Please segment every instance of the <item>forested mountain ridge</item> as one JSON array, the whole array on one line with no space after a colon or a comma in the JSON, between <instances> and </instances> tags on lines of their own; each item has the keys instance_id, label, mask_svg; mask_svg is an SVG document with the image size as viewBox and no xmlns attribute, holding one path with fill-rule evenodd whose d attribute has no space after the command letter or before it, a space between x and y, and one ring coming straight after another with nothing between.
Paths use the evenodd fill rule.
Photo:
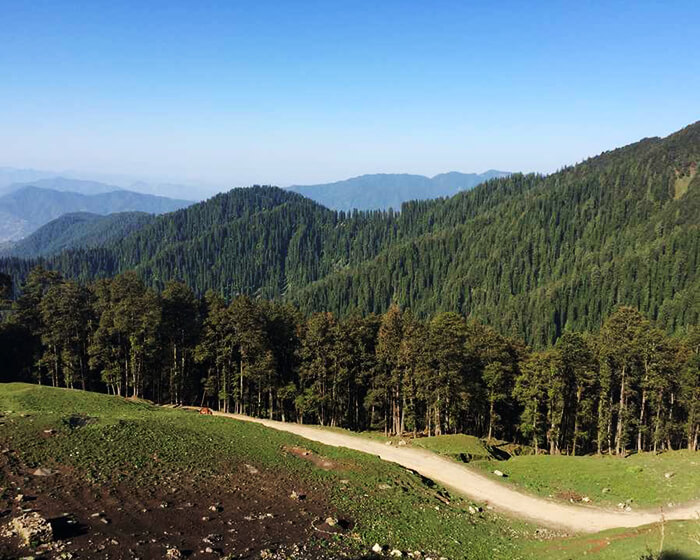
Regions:
<instances>
[{"instance_id":1,"label":"forested mountain ridge","mask_svg":"<svg viewBox=\"0 0 700 560\"><path fill-rule=\"evenodd\" d=\"M506 334L521 336L535 345L548 345L566 329L595 329L617 304L633 305L671 331L699 321L700 215L700 122L665 138L651 138L598 156L547 176L517 174L488 182L452 198L404 203L401 212L333 212L289 191L268 187L237 189L175 213L156 218L152 224L105 248L65 252L44 262L69 276L87 280L135 268L149 285L160 288L170 279L180 279L191 285L199 295L212 288L228 299L240 293L295 301L304 311L329 310L339 315L385 311L393 301L423 317L436 311L453 310L488 323ZM20 278L34 263L6 259L0 267Z\"/></svg>"},{"instance_id":2,"label":"forested mountain ridge","mask_svg":"<svg viewBox=\"0 0 700 560\"><path fill-rule=\"evenodd\" d=\"M68 249L98 247L122 238L134 231L143 227L154 220L154 215L142 212L125 212L110 214L105 216L86 212L64 214L56 219L49 222L25 238L0 251L0 255L27 258L52 255Z\"/></svg>"},{"instance_id":3,"label":"forested mountain ridge","mask_svg":"<svg viewBox=\"0 0 700 560\"><path fill-rule=\"evenodd\" d=\"M453 196L461 191L468 190L479 184L491 179L508 176L510 173L494 170L489 170L481 174L453 172L439 174L433 177L427 177L422 175L381 173L377 174L369 174L331 183L312 185L295 185L288 188L332 209L350 211L355 209L362 210L387 210L391 208L398 210L404 202Z\"/></svg>"},{"instance_id":4,"label":"forested mountain ridge","mask_svg":"<svg viewBox=\"0 0 700 560\"><path fill-rule=\"evenodd\" d=\"M323 279L296 296L302 306L336 311L354 309L381 310L392 298L424 314L444 308L469 313L510 333L529 331L524 322L538 321L546 332L541 341L552 340L563 327L592 328L613 305L627 302L658 316L669 327L698 320L697 298L700 206L700 178L696 173L700 150L700 126L695 124L665 139L649 139L605 154L546 177L513 175L437 205L447 221L449 216L471 216L461 223L392 247L372 261L352 270ZM467 210L474 198L493 196L500 188L512 193L490 208L480 203L480 212L470 215ZM678 182L688 185L682 197L677 194ZM362 285L372 286L372 291L362 290Z\"/></svg>"}]
</instances>

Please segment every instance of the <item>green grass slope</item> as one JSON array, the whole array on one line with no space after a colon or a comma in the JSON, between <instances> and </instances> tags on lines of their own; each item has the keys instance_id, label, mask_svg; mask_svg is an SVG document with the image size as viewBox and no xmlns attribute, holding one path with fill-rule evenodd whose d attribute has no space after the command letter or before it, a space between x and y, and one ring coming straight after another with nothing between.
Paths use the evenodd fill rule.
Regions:
<instances>
[{"instance_id":1,"label":"green grass slope","mask_svg":"<svg viewBox=\"0 0 700 560\"><path fill-rule=\"evenodd\" d=\"M455 434L453 435L445 435L426 438L420 438L412 440L412 445L416 447L420 447L434 452L439 454L448 456L463 462L468 462L479 460L497 459L503 456L497 448L487 445L484 441L477 437L463 434Z\"/></svg>"},{"instance_id":2,"label":"green grass slope","mask_svg":"<svg viewBox=\"0 0 700 560\"><path fill-rule=\"evenodd\" d=\"M501 463L498 468L507 474L505 483L517 485L527 491L554 498L579 500L587 496L593 504L606 505L629 504L631 508L658 506L666 506L700 499L700 454L682 450L655 455L651 453L636 454L624 459L608 456L569 456L527 455L515 457ZM493 470L493 464L479 460L473 464L487 471Z\"/></svg>"}]
</instances>

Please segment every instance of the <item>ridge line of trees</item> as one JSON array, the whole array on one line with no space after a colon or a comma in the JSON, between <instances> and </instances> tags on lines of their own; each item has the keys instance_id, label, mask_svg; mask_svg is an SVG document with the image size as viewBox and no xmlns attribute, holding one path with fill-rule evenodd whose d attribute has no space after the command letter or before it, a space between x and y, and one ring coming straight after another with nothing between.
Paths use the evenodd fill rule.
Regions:
<instances>
[{"instance_id":1,"label":"ridge line of trees","mask_svg":"<svg viewBox=\"0 0 700 560\"><path fill-rule=\"evenodd\" d=\"M250 415L354 429L383 429L388 435L467 433L490 439L516 441L553 454L609 453L623 456L632 451L658 451L685 447L697 451L700 432L700 328L690 326L682 336L669 336L632 307L616 307L597 333L565 332L552 347L539 351L455 312L440 312L425 320L393 304L384 315L351 316L342 320L327 311L305 317L294 305L239 296L228 302L211 290L200 300L185 283L170 281L161 294L146 286L133 271L86 285L62 278L57 272L36 267L29 274L20 296L10 302L11 278L0 273L0 354L3 360L1 381L19 380L149 399L159 403L196 404Z\"/></svg>"}]
</instances>

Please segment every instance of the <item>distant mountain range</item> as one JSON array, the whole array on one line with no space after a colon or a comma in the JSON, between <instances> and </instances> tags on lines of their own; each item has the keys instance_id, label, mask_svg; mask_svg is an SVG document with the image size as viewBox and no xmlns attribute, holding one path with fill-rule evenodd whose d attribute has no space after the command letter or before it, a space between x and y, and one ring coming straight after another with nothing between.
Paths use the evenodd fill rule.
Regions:
<instances>
[{"instance_id":1,"label":"distant mountain range","mask_svg":"<svg viewBox=\"0 0 700 560\"><path fill-rule=\"evenodd\" d=\"M105 216L86 212L65 214L47 223L27 237L14 243L8 243L5 248L0 248L0 255L25 258L32 258L51 255L66 250L82 248L86 249L102 246L116 240L120 239L152 222L156 217L152 214L141 212L125 212L109 214Z\"/></svg>"},{"instance_id":2,"label":"distant mountain range","mask_svg":"<svg viewBox=\"0 0 700 560\"><path fill-rule=\"evenodd\" d=\"M147 194L197 201L208 198L225 189L210 186L177 184L169 182L159 182L145 181L128 176L99 174L93 175L69 171L57 172L9 167L0 167L0 195L22 187L31 185L49 189L76 192L83 194L95 194L117 190L127 190Z\"/></svg>"},{"instance_id":3,"label":"distant mountain range","mask_svg":"<svg viewBox=\"0 0 700 560\"><path fill-rule=\"evenodd\" d=\"M462 191L466 191L490 179L506 177L511 173L495 170L490 170L480 174L454 172L444 173L431 177L409 174L369 174L331 183L312 185L294 185L288 189L303 195L331 209L348 211L353 209L368 210L393 208L399 210L402 203L413 200L421 200L452 196Z\"/></svg>"},{"instance_id":4,"label":"distant mountain range","mask_svg":"<svg viewBox=\"0 0 700 560\"><path fill-rule=\"evenodd\" d=\"M191 201L174 199L122 190L88 195L74 192L68 192L30 186L22 186L0 197L0 242L14 241L24 238L45 224L65 214L79 212L87 212L103 215L119 212L139 211L154 214L160 214L173 211L191 205Z\"/></svg>"},{"instance_id":5,"label":"distant mountain range","mask_svg":"<svg viewBox=\"0 0 700 560\"><path fill-rule=\"evenodd\" d=\"M87 195L91 195L124 190L117 186L96 181L72 179L61 177L51 177L33 180L26 182L18 182L0 187L0 194L8 194L22 189L26 187L33 187L63 192L70 192Z\"/></svg>"}]
</instances>

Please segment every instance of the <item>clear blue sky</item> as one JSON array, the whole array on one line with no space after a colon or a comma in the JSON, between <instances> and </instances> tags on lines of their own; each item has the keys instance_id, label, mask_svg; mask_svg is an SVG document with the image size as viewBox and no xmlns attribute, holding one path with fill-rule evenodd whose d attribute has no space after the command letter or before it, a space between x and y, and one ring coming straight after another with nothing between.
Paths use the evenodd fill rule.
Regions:
<instances>
[{"instance_id":1,"label":"clear blue sky","mask_svg":"<svg viewBox=\"0 0 700 560\"><path fill-rule=\"evenodd\" d=\"M481 171L488 169L548 171L645 136L665 135L700 118L700 2L428 2L424 1L224 2L64 2L60 1L0 2L0 165L129 174L237 186L255 182L281 185L326 181L369 172L411 172L429 175L448 170Z\"/></svg>"}]
</instances>

